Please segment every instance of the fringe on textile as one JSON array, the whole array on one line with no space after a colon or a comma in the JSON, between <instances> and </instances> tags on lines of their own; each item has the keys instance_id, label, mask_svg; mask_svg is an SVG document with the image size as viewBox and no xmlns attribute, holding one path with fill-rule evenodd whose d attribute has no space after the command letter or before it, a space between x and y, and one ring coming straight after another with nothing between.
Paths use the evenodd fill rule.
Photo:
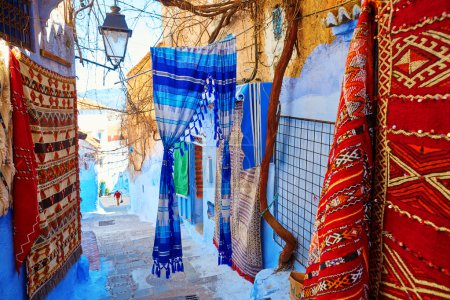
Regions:
<instances>
[{"instance_id":1,"label":"fringe on textile","mask_svg":"<svg viewBox=\"0 0 450 300\"><path fill-rule=\"evenodd\" d=\"M55 273L40 287L34 294L30 296L30 300L38 300L45 299L48 294L54 289L67 274L69 270L80 258L82 253L82 248L80 244L69 256L60 268L59 267Z\"/></svg>"},{"instance_id":2,"label":"fringe on textile","mask_svg":"<svg viewBox=\"0 0 450 300\"><path fill-rule=\"evenodd\" d=\"M182 257L175 257L177 258L170 259L168 263L164 264L160 263L156 260L154 261L152 269L152 274L157 276L159 279L161 276L161 272L164 268L165 271L166 279L169 279L171 273L173 274L177 272L184 272L184 265L182 259Z\"/></svg>"}]
</instances>

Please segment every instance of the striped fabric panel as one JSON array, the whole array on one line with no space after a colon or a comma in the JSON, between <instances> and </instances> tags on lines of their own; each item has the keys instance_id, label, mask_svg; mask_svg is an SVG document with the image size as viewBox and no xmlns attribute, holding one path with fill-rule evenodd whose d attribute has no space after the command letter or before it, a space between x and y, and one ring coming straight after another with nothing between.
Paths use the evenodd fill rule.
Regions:
<instances>
[{"instance_id":1,"label":"striped fabric panel","mask_svg":"<svg viewBox=\"0 0 450 300\"><path fill-rule=\"evenodd\" d=\"M219 138L227 138L228 129L230 125L236 85L236 51L235 38L203 47L159 48L151 48L153 71L153 90L156 118L159 131L164 147L164 156L161 173L159 204L156 225L156 232L153 255L154 265L152 271L159 277L164 269L168 279L171 273L183 271L182 252L178 206L174 191L173 168L173 151L177 142L183 141L183 149L186 145L185 138L189 136L194 139L190 131L202 126L203 109L208 104L207 99L214 98L215 114L215 130Z\"/></svg>"}]
</instances>

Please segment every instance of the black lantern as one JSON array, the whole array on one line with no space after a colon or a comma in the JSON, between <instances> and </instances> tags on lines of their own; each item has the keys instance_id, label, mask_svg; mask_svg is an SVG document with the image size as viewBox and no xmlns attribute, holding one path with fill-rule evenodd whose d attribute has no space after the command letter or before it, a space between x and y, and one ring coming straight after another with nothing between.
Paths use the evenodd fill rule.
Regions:
<instances>
[{"instance_id":1,"label":"black lantern","mask_svg":"<svg viewBox=\"0 0 450 300\"><path fill-rule=\"evenodd\" d=\"M132 32L128 27L125 18L125 16L120 13L120 9L116 4L111 7L111 12L106 14L106 17L102 26L99 26L100 33L103 37L105 47L106 55L109 60L113 65L116 68L124 59L127 47L128 40L131 36Z\"/></svg>"}]
</instances>

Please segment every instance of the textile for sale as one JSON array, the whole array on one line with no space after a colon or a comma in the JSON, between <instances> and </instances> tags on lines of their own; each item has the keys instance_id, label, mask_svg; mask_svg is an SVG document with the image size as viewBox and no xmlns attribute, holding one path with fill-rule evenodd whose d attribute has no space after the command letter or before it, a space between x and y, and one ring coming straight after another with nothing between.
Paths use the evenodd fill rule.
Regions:
<instances>
[{"instance_id":1,"label":"textile for sale","mask_svg":"<svg viewBox=\"0 0 450 300\"><path fill-rule=\"evenodd\" d=\"M227 70L226 77L222 79L229 82L226 90L221 91L212 85L209 89L215 100L214 110L216 115L218 115L218 121L215 126L219 128L219 139L223 140L221 178L221 194L220 217L219 240L218 250L219 252L218 263L232 266L232 247L230 221L231 182L231 167L229 143L233 122L233 112L235 104L236 86L236 66L237 60L235 46L233 42L233 53L227 57L225 64Z\"/></svg>"},{"instance_id":2,"label":"textile for sale","mask_svg":"<svg viewBox=\"0 0 450 300\"><path fill-rule=\"evenodd\" d=\"M370 201L372 177L373 93L372 75L373 71L372 46L372 17L370 8L365 0L349 49L335 128L335 134L328 161L328 169L325 175L322 193L319 202L304 283L303 299L368 299L369 287L369 241Z\"/></svg>"},{"instance_id":3,"label":"textile for sale","mask_svg":"<svg viewBox=\"0 0 450 300\"><path fill-rule=\"evenodd\" d=\"M219 244L220 236L220 223L221 201L221 191L222 171L221 173L222 167L222 161L219 157L223 151L223 144L220 144L216 151L216 157L217 157L216 161L215 184L215 188L214 211L214 216L215 228L213 240L214 245L218 248ZM232 192L236 189L233 187L230 192Z\"/></svg>"},{"instance_id":4,"label":"textile for sale","mask_svg":"<svg viewBox=\"0 0 450 300\"><path fill-rule=\"evenodd\" d=\"M196 193L196 197L200 199L204 198L203 197L203 166L202 162L203 158L203 147L198 145L194 145L195 163L195 177Z\"/></svg>"},{"instance_id":5,"label":"textile for sale","mask_svg":"<svg viewBox=\"0 0 450 300\"><path fill-rule=\"evenodd\" d=\"M27 111L26 100L24 96L22 80L19 63L14 55L10 51L11 93L11 102L13 110L12 121L13 119L13 159L16 169L13 181L13 209L14 239L15 265L17 272L20 272L21 265L29 253L34 242L40 232L39 221L38 196L37 187L37 175L36 170L37 166L34 151L34 144L32 139L29 116Z\"/></svg>"},{"instance_id":6,"label":"textile for sale","mask_svg":"<svg viewBox=\"0 0 450 300\"><path fill-rule=\"evenodd\" d=\"M157 47L151 49L153 72L153 81L154 99L157 124L164 148L164 155L161 173L159 205L153 254L154 265L152 272L158 276L162 275L160 270L165 270L166 278L170 277L171 272L183 271L181 238L178 205L175 195L173 176L173 151L176 142L182 141L180 149L181 155L187 147L185 139L189 137L194 142L193 130L198 131L197 127L201 127L204 119L204 111L209 103L214 102L215 117L215 137L219 140L226 139L231 126L227 122L230 113L229 106L233 104L236 82L236 52L235 39L232 39L202 47L161 48Z\"/></svg>"},{"instance_id":7,"label":"textile for sale","mask_svg":"<svg viewBox=\"0 0 450 300\"><path fill-rule=\"evenodd\" d=\"M243 134L241 127L245 113L245 103L237 102L234 113L232 133L230 139L230 149L232 172L231 228L232 240L232 247L233 251L232 255L233 269L237 271L239 275L252 282L253 282L256 275L262 268L261 230L260 226L261 222L259 207L259 177L260 167L255 167L247 170L243 170L243 166L244 154L241 147L242 144Z\"/></svg>"},{"instance_id":8,"label":"textile for sale","mask_svg":"<svg viewBox=\"0 0 450 300\"><path fill-rule=\"evenodd\" d=\"M10 51L9 46L5 41L0 39L0 121L2 128L0 131L0 217L6 214L10 206L12 198L11 196L14 171L12 144L13 135L12 124L12 113L10 85Z\"/></svg>"},{"instance_id":9,"label":"textile for sale","mask_svg":"<svg viewBox=\"0 0 450 300\"><path fill-rule=\"evenodd\" d=\"M13 52L18 61L12 68L19 68L22 79L23 93L23 100L28 112L32 141L34 145L35 162L37 175L37 202L39 210L39 221L40 233L37 237L27 258L28 294L32 299L42 299L65 275L69 269L79 258L81 254L81 223L79 186L78 157L77 110L75 78L62 76L42 67L23 54L16 48ZM14 202L14 211L21 216L21 209ZM29 201L34 198L26 199L30 205L34 204ZM16 217L14 221L16 227Z\"/></svg>"},{"instance_id":10,"label":"textile for sale","mask_svg":"<svg viewBox=\"0 0 450 300\"><path fill-rule=\"evenodd\" d=\"M174 174L173 172L175 189L176 194L185 198L189 196L189 178L188 173L189 157L188 150L184 151L182 156L180 149L175 149L174 152Z\"/></svg>"},{"instance_id":11,"label":"textile for sale","mask_svg":"<svg viewBox=\"0 0 450 300\"><path fill-rule=\"evenodd\" d=\"M450 56L450 15L448 1L401 0L397 1L379 1L378 6L378 122L375 176L375 201L373 210L371 266L371 289L373 298L408 299L450 299L450 262L449 258L450 240Z\"/></svg>"},{"instance_id":12,"label":"textile for sale","mask_svg":"<svg viewBox=\"0 0 450 300\"><path fill-rule=\"evenodd\" d=\"M238 87L237 96L238 99L244 102L243 114L244 113L241 129L243 135L242 144L242 149L244 153L243 169L246 170L260 165L265 152L267 120L267 114L272 83L268 82L257 82L242 85Z\"/></svg>"}]
</instances>

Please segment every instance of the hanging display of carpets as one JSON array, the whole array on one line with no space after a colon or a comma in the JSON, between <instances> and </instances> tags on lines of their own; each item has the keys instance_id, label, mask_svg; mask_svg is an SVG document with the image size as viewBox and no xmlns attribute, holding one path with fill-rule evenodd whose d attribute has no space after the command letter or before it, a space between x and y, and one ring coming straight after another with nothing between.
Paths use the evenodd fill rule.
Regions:
<instances>
[{"instance_id":1,"label":"hanging display of carpets","mask_svg":"<svg viewBox=\"0 0 450 300\"><path fill-rule=\"evenodd\" d=\"M14 172L12 143L13 136L12 125L12 113L10 85L10 51L9 46L6 41L0 39L0 120L2 127L0 130L0 217L8 212L11 202L11 192Z\"/></svg>"},{"instance_id":2,"label":"hanging display of carpets","mask_svg":"<svg viewBox=\"0 0 450 300\"><path fill-rule=\"evenodd\" d=\"M378 122L375 177L375 198L372 219L371 286L372 298L409 299L450 299L450 262L448 252L450 248L450 110L450 18L448 1L437 2L422 0L411 1L407 0L393 1L376 1L378 5Z\"/></svg>"},{"instance_id":3,"label":"hanging display of carpets","mask_svg":"<svg viewBox=\"0 0 450 300\"><path fill-rule=\"evenodd\" d=\"M369 220L372 170L373 100L373 72L371 11L366 1L364 1L361 14L349 48L335 129L335 134L328 161L328 169L325 175L322 193L320 199L312 237L302 296L305 299L367 299L369 291Z\"/></svg>"},{"instance_id":4,"label":"hanging display of carpets","mask_svg":"<svg viewBox=\"0 0 450 300\"><path fill-rule=\"evenodd\" d=\"M33 182L31 178L28 186L21 184L29 191L22 191L22 195L14 195L14 214L16 257L21 255L22 246L17 247L17 239L28 238L17 226L28 218L31 225L36 220L31 210L35 202L38 206L40 234L36 238L27 259L28 295L33 299L42 299L64 276L70 267L79 259L81 252L80 196L79 191L77 123L77 110L75 78L62 76L40 66L15 48L13 52L15 58L11 60L13 89L16 105L22 100L21 107L19 105L17 114L28 112L30 127L17 134L26 142L27 131L31 131L32 145L23 144L21 151L28 155L34 148L33 161L24 161L30 166L35 166L37 177L33 174L32 168L27 171L31 177L37 178L37 189L32 187ZM21 144L16 144L16 120L14 120L14 146L16 150ZM24 180L22 170L17 169L17 180ZM22 87L18 86L20 80L18 72L20 72ZM19 189L15 184L15 192Z\"/></svg>"},{"instance_id":5,"label":"hanging display of carpets","mask_svg":"<svg viewBox=\"0 0 450 300\"><path fill-rule=\"evenodd\" d=\"M209 103L214 102L215 122L215 137L218 141L223 139L226 146L231 126L231 120L236 84L236 47L234 38L202 47L189 47L171 48L155 47L151 49L153 72L153 81L154 99L157 124L164 148L164 153L160 184L160 192L153 257L154 263L152 272L158 276L162 275L160 270L165 270L166 278L170 277L171 272L183 271L181 238L178 205L175 195L173 176L173 151L176 143L181 140L182 144L180 151L182 155L187 146L183 138L195 139L191 131L198 131L197 126L201 128L204 117L204 111ZM229 205L223 204L221 208L221 224L222 232L219 250L221 259L231 254L231 237L227 240L227 224L229 224ZM224 161L230 155L224 150ZM224 178L227 178L227 170L225 167Z\"/></svg>"}]
</instances>

